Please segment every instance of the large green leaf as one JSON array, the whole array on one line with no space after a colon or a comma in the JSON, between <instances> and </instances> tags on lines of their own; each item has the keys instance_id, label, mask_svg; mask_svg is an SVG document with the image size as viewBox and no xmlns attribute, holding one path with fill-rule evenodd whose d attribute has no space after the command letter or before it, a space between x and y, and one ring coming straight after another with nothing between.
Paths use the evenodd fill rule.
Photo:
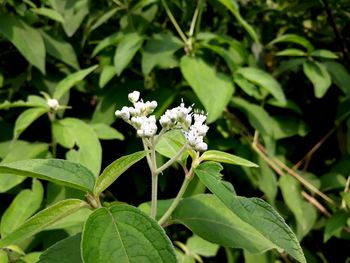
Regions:
<instances>
[{"instance_id":1,"label":"large green leaf","mask_svg":"<svg viewBox=\"0 0 350 263\"><path fill-rule=\"evenodd\" d=\"M183 44L180 39L170 35L160 34L154 34L148 41L143 51L142 60L142 71L144 75L148 75L152 70L156 66L161 66L165 64L173 63L174 59L173 54L179 49L183 46Z\"/></svg>"},{"instance_id":2,"label":"large green leaf","mask_svg":"<svg viewBox=\"0 0 350 263\"><path fill-rule=\"evenodd\" d=\"M40 8L34 8L30 10L39 15L45 16L51 19L61 23L64 23L64 19L60 13L53 9L42 7Z\"/></svg>"},{"instance_id":3,"label":"large green leaf","mask_svg":"<svg viewBox=\"0 0 350 263\"><path fill-rule=\"evenodd\" d=\"M210 123L220 117L224 109L230 100L233 94L234 90L233 82L226 75L216 72L213 66L211 66L204 62L201 58L197 58L188 56L184 56L181 60L180 65L181 71L184 77L192 88L198 97L208 113L208 117L207 121ZM215 100L215 103L212 101Z\"/></svg>"},{"instance_id":4,"label":"large green leaf","mask_svg":"<svg viewBox=\"0 0 350 263\"><path fill-rule=\"evenodd\" d=\"M249 81L263 88L271 94L280 104L285 105L287 102L283 91L279 83L268 73L259 69L251 67L247 67L245 68L241 68L236 71L236 74L240 74Z\"/></svg>"},{"instance_id":5,"label":"large green leaf","mask_svg":"<svg viewBox=\"0 0 350 263\"><path fill-rule=\"evenodd\" d=\"M46 54L44 42L39 32L27 24L19 18L13 15L8 14L4 13L0 13L0 33L14 45L18 50L30 63L36 67L43 73L45 73L45 56Z\"/></svg>"},{"instance_id":6,"label":"large green leaf","mask_svg":"<svg viewBox=\"0 0 350 263\"><path fill-rule=\"evenodd\" d=\"M210 150L203 153L200 158L201 161L212 161L237 165L251 167L259 167L256 164L243 158L225 152L214 150Z\"/></svg>"},{"instance_id":7,"label":"large green leaf","mask_svg":"<svg viewBox=\"0 0 350 263\"><path fill-rule=\"evenodd\" d=\"M303 252L297 239L294 233L284 221L282 217L267 203L261 199L255 198L251 198L237 197L227 188L222 184L220 171L222 170L222 166L220 164L213 162L208 162L201 164L195 169L195 173L200 179L227 207L233 213L245 223L251 227L264 238L270 242L270 249L275 248L279 250L284 250L289 254L300 262L306 262Z\"/></svg>"},{"instance_id":8,"label":"large green leaf","mask_svg":"<svg viewBox=\"0 0 350 263\"><path fill-rule=\"evenodd\" d=\"M76 72L69 75L58 83L55 89L53 96L55 99L59 99L75 85L79 82L83 80L86 76L95 70L98 66L99 65L95 65L90 67Z\"/></svg>"},{"instance_id":9,"label":"large green leaf","mask_svg":"<svg viewBox=\"0 0 350 263\"><path fill-rule=\"evenodd\" d=\"M30 218L21 226L13 232L4 238L0 239L0 247L5 247L12 244L16 244L42 231L47 227L59 220L75 212L81 208L88 205L87 203L81 200L75 199L68 199L57 203L41 211Z\"/></svg>"},{"instance_id":10,"label":"large green leaf","mask_svg":"<svg viewBox=\"0 0 350 263\"><path fill-rule=\"evenodd\" d=\"M43 188L41 183L37 180L33 180L32 190L27 189L23 190L18 194L4 213L1 219L1 237L3 238L15 230L20 226L31 216L40 208L43 197Z\"/></svg>"},{"instance_id":11,"label":"large green leaf","mask_svg":"<svg viewBox=\"0 0 350 263\"><path fill-rule=\"evenodd\" d=\"M173 246L162 228L151 218L136 208L126 205L119 204L111 206L107 208L100 208L94 211L86 222L83 232L81 245L83 261L86 263L125 262L129 263L136 262L153 263L162 262L167 263L176 262L176 258Z\"/></svg>"},{"instance_id":12,"label":"large green leaf","mask_svg":"<svg viewBox=\"0 0 350 263\"><path fill-rule=\"evenodd\" d=\"M41 31L41 35L43 36L44 41L47 52L49 54L55 58L71 66L75 69L79 69L79 65L78 61L77 56L73 48L70 44L70 43L66 42L63 40L55 38L47 33L43 31Z\"/></svg>"},{"instance_id":13,"label":"large green leaf","mask_svg":"<svg viewBox=\"0 0 350 263\"><path fill-rule=\"evenodd\" d=\"M183 199L173 213L171 218L174 223L179 223L183 224L193 231L197 235L211 242L228 247L242 248L254 253L261 253L275 247L272 243L252 227L237 216L220 201L216 196L209 194L202 194Z\"/></svg>"},{"instance_id":14,"label":"large green leaf","mask_svg":"<svg viewBox=\"0 0 350 263\"><path fill-rule=\"evenodd\" d=\"M135 153L121 157L105 168L101 174L98 178L94 189L94 195L97 196L101 193L107 188L122 174L130 167L134 164L136 163L146 156L147 152L143 151L140 151Z\"/></svg>"},{"instance_id":15,"label":"large green leaf","mask_svg":"<svg viewBox=\"0 0 350 263\"><path fill-rule=\"evenodd\" d=\"M47 108L38 107L40 108L34 108L28 109L24 111L20 114L16 120L14 130L14 136L13 134L14 139L17 139L23 131L29 127L34 121L44 114L50 110Z\"/></svg>"},{"instance_id":16,"label":"large green leaf","mask_svg":"<svg viewBox=\"0 0 350 263\"><path fill-rule=\"evenodd\" d=\"M124 140L124 135L120 133L120 132L104 123L92 123L94 124L90 124L93 129L97 135L99 139L106 140L114 140L112 139Z\"/></svg>"},{"instance_id":17,"label":"large green leaf","mask_svg":"<svg viewBox=\"0 0 350 263\"><path fill-rule=\"evenodd\" d=\"M71 149L73 150L69 151L66 156L68 160L79 163L90 169L96 177L100 172L102 157L102 148L97 135L93 128L89 125L83 121L75 118L67 118L60 120L54 124L53 129L53 134L56 141L64 147ZM78 146L78 149L72 149L74 146Z\"/></svg>"},{"instance_id":18,"label":"large green leaf","mask_svg":"<svg viewBox=\"0 0 350 263\"><path fill-rule=\"evenodd\" d=\"M144 38L138 34L136 33L131 33L124 35L119 44L116 50L114 58L114 65L116 69L117 74L120 75L130 62L136 53L141 47L144 40Z\"/></svg>"},{"instance_id":19,"label":"large green leaf","mask_svg":"<svg viewBox=\"0 0 350 263\"><path fill-rule=\"evenodd\" d=\"M0 174L10 174L29 177L37 178L46 180L62 185L82 190L83 191L92 192L95 181L94 175L86 168L79 164L70 162L65 160L53 159L33 159L31 160L26 160L9 163L1 164L0 167Z\"/></svg>"},{"instance_id":20,"label":"large green leaf","mask_svg":"<svg viewBox=\"0 0 350 263\"><path fill-rule=\"evenodd\" d=\"M244 28L248 33L253 40L257 43L259 43L259 39L253 27L248 24L244 19L239 12L238 6L236 2L232 0L217 0L221 3L228 9L230 10L237 20Z\"/></svg>"},{"instance_id":21,"label":"large green leaf","mask_svg":"<svg viewBox=\"0 0 350 263\"><path fill-rule=\"evenodd\" d=\"M297 180L290 176L284 176L279 179L279 183L280 187L283 197L285 203L292 212L295 217L297 222L297 226L296 233L300 240L311 230L315 223L317 219L317 213L314 207L309 203L305 201L301 194L301 189L300 184Z\"/></svg>"},{"instance_id":22,"label":"large green leaf","mask_svg":"<svg viewBox=\"0 0 350 263\"><path fill-rule=\"evenodd\" d=\"M324 96L328 89L331 85L331 77L326 68L323 64L315 61L305 61L303 64L303 70L305 74L312 83L314 87L314 91L315 95L317 98L321 98Z\"/></svg>"},{"instance_id":23,"label":"large green leaf","mask_svg":"<svg viewBox=\"0 0 350 263\"><path fill-rule=\"evenodd\" d=\"M31 142L31 143L19 140L15 141L8 141L0 143L0 158L2 158L1 163L5 163L28 159L37 158L41 158L45 157L48 152L48 144L44 143L35 143ZM23 176L18 176L11 174L6 174L2 173L0 177L0 193L4 193L15 186L19 184L27 178Z\"/></svg>"},{"instance_id":24,"label":"large green leaf","mask_svg":"<svg viewBox=\"0 0 350 263\"><path fill-rule=\"evenodd\" d=\"M38 262L39 263L82 263L81 254L80 244L81 240L81 235L80 233L73 236L64 239L56 243L52 246L47 249L44 253L42 253Z\"/></svg>"}]
</instances>

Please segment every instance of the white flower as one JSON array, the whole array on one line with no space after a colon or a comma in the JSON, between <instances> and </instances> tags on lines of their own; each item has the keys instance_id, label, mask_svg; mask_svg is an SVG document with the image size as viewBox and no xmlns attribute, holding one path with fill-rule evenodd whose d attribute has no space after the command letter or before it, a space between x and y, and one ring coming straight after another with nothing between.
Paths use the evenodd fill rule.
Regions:
<instances>
[{"instance_id":1,"label":"white flower","mask_svg":"<svg viewBox=\"0 0 350 263\"><path fill-rule=\"evenodd\" d=\"M133 117L131 120L131 121L133 125L137 130L137 135L141 137L148 137L146 138L152 137L156 134L157 130L156 119L154 115L152 115L148 117L144 116L138 117Z\"/></svg>"},{"instance_id":2,"label":"white flower","mask_svg":"<svg viewBox=\"0 0 350 263\"><path fill-rule=\"evenodd\" d=\"M57 99L48 99L47 102L47 104L51 109L56 110L59 108L59 103Z\"/></svg>"},{"instance_id":3,"label":"white flower","mask_svg":"<svg viewBox=\"0 0 350 263\"><path fill-rule=\"evenodd\" d=\"M134 103L138 101L140 96L140 92L136 91L132 91L134 92L128 94L128 98L130 102Z\"/></svg>"},{"instance_id":4,"label":"white flower","mask_svg":"<svg viewBox=\"0 0 350 263\"><path fill-rule=\"evenodd\" d=\"M183 133L185 136L189 145L194 149L198 151L203 151L207 150L207 144L203 141L204 137L209 129L209 127L204 123L206 120L207 116L202 112L202 113L193 113L194 123L190 126L188 131Z\"/></svg>"}]
</instances>

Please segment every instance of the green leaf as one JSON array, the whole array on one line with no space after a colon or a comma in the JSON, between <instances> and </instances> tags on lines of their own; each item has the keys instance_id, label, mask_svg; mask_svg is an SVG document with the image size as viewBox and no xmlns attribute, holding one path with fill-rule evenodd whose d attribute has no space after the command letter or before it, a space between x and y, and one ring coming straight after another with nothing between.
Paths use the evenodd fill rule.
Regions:
<instances>
[{"instance_id":1,"label":"green leaf","mask_svg":"<svg viewBox=\"0 0 350 263\"><path fill-rule=\"evenodd\" d=\"M168 60L173 61L174 59L173 54L179 49L183 46L183 44L180 39L171 35L161 34L154 34L147 42L146 46L144 48L142 56L142 72L144 75L148 75L156 65L160 66L168 61Z\"/></svg>"},{"instance_id":2,"label":"green leaf","mask_svg":"<svg viewBox=\"0 0 350 263\"><path fill-rule=\"evenodd\" d=\"M265 90L262 90L256 85L249 81L240 74L235 73L234 76L234 81L244 92L250 96L252 96L257 99L259 100L264 99L265 95L266 96L265 92L262 92Z\"/></svg>"},{"instance_id":3,"label":"green leaf","mask_svg":"<svg viewBox=\"0 0 350 263\"><path fill-rule=\"evenodd\" d=\"M45 157L48 152L48 144L44 143L31 143L23 141L18 140L13 142L12 141L4 142L0 143L0 158L3 158L2 163L5 163L34 158L41 158ZM6 192L10 189L24 181L27 178L23 176L18 176L11 174L1 174L0 179L0 193ZM4 149L5 154L1 153L1 149Z\"/></svg>"},{"instance_id":4,"label":"green leaf","mask_svg":"<svg viewBox=\"0 0 350 263\"><path fill-rule=\"evenodd\" d=\"M83 70L78 71L69 75L58 83L55 89L53 96L55 99L59 99L75 85L79 82L83 80L86 76L95 70L98 66L99 65L95 65L90 67Z\"/></svg>"},{"instance_id":5,"label":"green leaf","mask_svg":"<svg viewBox=\"0 0 350 263\"><path fill-rule=\"evenodd\" d=\"M64 1L58 0L49 0L48 2L50 3L52 7L64 17L63 29L69 37L73 36L75 32L76 32L83 21L85 17L89 12L89 1L87 0L69 0L62 2Z\"/></svg>"},{"instance_id":6,"label":"green leaf","mask_svg":"<svg viewBox=\"0 0 350 263\"><path fill-rule=\"evenodd\" d=\"M136 208L126 205L119 204L111 206L107 208L100 208L94 211L86 222L83 232L81 245L83 261L86 263L125 262L139 262L150 263L162 262L167 263L176 262L176 258L174 249L170 241L163 230L158 223Z\"/></svg>"},{"instance_id":7,"label":"green leaf","mask_svg":"<svg viewBox=\"0 0 350 263\"><path fill-rule=\"evenodd\" d=\"M313 45L305 38L295 34L286 34L276 38L267 45L272 45L278 43L285 42L290 43L294 43L302 46L306 48L308 52L309 53L313 51L314 49Z\"/></svg>"},{"instance_id":8,"label":"green leaf","mask_svg":"<svg viewBox=\"0 0 350 263\"><path fill-rule=\"evenodd\" d=\"M237 165L251 167L259 167L256 164L243 158L225 152L214 150L210 150L203 153L200 158L201 161L212 161Z\"/></svg>"},{"instance_id":9,"label":"green leaf","mask_svg":"<svg viewBox=\"0 0 350 263\"><path fill-rule=\"evenodd\" d=\"M114 45L120 42L123 38L124 34L121 33L123 32L117 32L107 37L102 40L100 40L98 44L93 51L92 56L92 57L96 56L99 52L108 47L112 45Z\"/></svg>"},{"instance_id":10,"label":"green leaf","mask_svg":"<svg viewBox=\"0 0 350 263\"><path fill-rule=\"evenodd\" d=\"M26 160L9 163L1 164L0 167L0 174L9 174L29 177L42 179L56 183L62 185L82 190L83 191L92 192L95 181L94 175L86 168L79 164L70 162L65 160L53 159L33 159L31 160Z\"/></svg>"},{"instance_id":11,"label":"green leaf","mask_svg":"<svg viewBox=\"0 0 350 263\"><path fill-rule=\"evenodd\" d=\"M230 10L237 20L244 28L250 36L255 42L259 44L259 39L253 27L248 24L244 19L239 12L238 6L236 2L232 0L217 0L221 3L228 9Z\"/></svg>"},{"instance_id":12,"label":"green leaf","mask_svg":"<svg viewBox=\"0 0 350 263\"><path fill-rule=\"evenodd\" d=\"M26 256L21 257L19 261L16 261L16 263L37 263L39 260L39 258L42 253L43 252L31 252L25 255Z\"/></svg>"},{"instance_id":13,"label":"green leaf","mask_svg":"<svg viewBox=\"0 0 350 263\"><path fill-rule=\"evenodd\" d=\"M179 223L183 224L193 231L197 235L213 243L219 244L227 247L242 248L254 253L260 253L275 247L270 241L265 238L252 227L238 217L219 200L216 196L209 194L201 194L181 200L179 204L172 215L172 221L175 223Z\"/></svg>"},{"instance_id":14,"label":"green leaf","mask_svg":"<svg viewBox=\"0 0 350 263\"><path fill-rule=\"evenodd\" d=\"M56 243L52 246L48 248L45 252L41 254L40 259L37 263L82 263L81 254L80 244L81 240L81 235L80 233L73 236L64 239Z\"/></svg>"},{"instance_id":15,"label":"green leaf","mask_svg":"<svg viewBox=\"0 0 350 263\"><path fill-rule=\"evenodd\" d=\"M234 91L234 87L232 81L226 75L216 72L213 66L211 66L206 63L201 59L188 56L184 56L181 60L180 65L181 71L184 77L196 94L208 113L208 123L215 121L216 119L220 117L224 109L230 100L232 96ZM213 98L216 101L213 104Z\"/></svg>"},{"instance_id":16,"label":"green leaf","mask_svg":"<svg viewBox=\"0 0 350 263\"><path fill-rule=\"evenodd\" d=\"M18 50L27 60L30 63L39 69L43 73L45 73L45 56L46 54L44 42L39 32L27 24L16 16L8 14L0 13L0 33L14 45Z\"/></svg>"},{"instance_id":17,"label":"green leaf","mask_svg":"<svg viewBox=\"0 0 350 263\"><path fill-rule=\"evenodd\" d=\"M19 137L22 132L26 129L37 119L44 114L50 110L47 108L43 108L39 107L41 108L34 108L28 109L24 111L20 114L16 120L14 130L14 134L13 136L15 140Z\"/></svg>"},{"instance_id":18,"label":"green leaf","mask_svg":"<svg viewBox=\"0 0 350 263\"><path fill-rule=\"evenodd\" d=\"M20 100L12 102L11 102L7 100L0 104L0 109L4 109L6 110L10 108L17 107L39 107L48 108L47 103L47 102L44 98L34 95L29 95L27 101Z\"/></svg>"},{"instance_id":19,"label":"green leaf","mask_svg":"<svg viewBox=\"0 0 350 263\"><path fill-rule=\"evenodd\" d=\"M61 23L64 23L64 19L62 15L60 13L53 9L43 7L39 8L34 8L30 10L39 15L45 16L51 19Z\"/></svg>"},{"instance_id":20,"label":"green leaf","mask_svg":"<svg viewBox=\"0 0 350 263\"><path fill-rule=\"evenodd\" d=\"M102 69L99 80L99 87L102 88L117 74L115 67L111 65L105 65Z\"/></svg>"},{"instance_id":21,"label":"green leaf","mask_svg":"<svg viewBox=\"0 0 350 263\"><path fill-rule=\"evenodd\" d=\"M120 132L104 123L93 123L95 124L90 124L92 128L93 128L99 139L106 140L114 140L112 139L124 140L124 135L120 133Z\"/></svg>"},{"instance_id":22,"label":"green leaf","mask_svg":"<svg viewBox=\"0 0 350 263\"><path fill-rule=\"evenodd\" d=\"M219 249L219 246L216 244L214 244L196 235L193 235L193 236L187 239L186 245L192 254L193 253L203 256L207 257L211 257L216 256L217 253Z\"/></svg>"},{"instance_id":23,"label":"green leaf","mask_svg":"<svg viewBox=\"0 0 350 263\"><path fill-rule=\"evenodd\" d=\"M249 81L263 88L267 91L279 102L285 106L287 102L283 91L279 83L268 73L259 69L250 67L245 67L247 68L241 68L236 71L236 74L240 74Z\"/></svg>"},{"instance_id":24,"label":"green leaf","mask_svg":"<svg viewBox=\"0 0 350 263\"><path fill-rule=\"evenodd\" d=\"M337 233L339 232L340 233L344 226L345 227L347 224L348 216L346 213L342 212L338 212L334 214L333 214L331 218L327 221L325 228L324 237L324 242L326 242L333 236Z\"/></svg>"},{"instance_id":25,"label":"green leaf","mask_svg":"<svg viewBox=\"0 0 350 263\"><path fill-rule=\"evenodd\" d=\"M326 67L332 78L332 80L346 95L350 95L350 84L349 86L350 80L350 75L348 71L342 64L335 62L327 62L323 63Z\"/></svg>"},{"instance_id":26,"label":"green leaf","mask_svg":"<svg viewBox=\"0 0 350 263\"><path fill-rule=\"evenodd\" d=\"M171 158L175 156L186 142L186 140L183 134L180 130L175 129L167 132L163 134L156 146L155 150L162 155L168 158ZM185 161L189 153L185 152L180 156L179 161L182 161L181 162Z\"/></svg>"},{"instance_id":27,"label":"green leaf","mask_svg":"<svg viewBox=\"0 0 350 263\"><path fill-rule=\"evenodd\" d=\"M306 55L308 54L303 51L299 49L291 48L290 49L286 49L278 52L277 51L276 56L308 56Z\"/></svg>"},{"instance_id":28,"label":"green leaf","mask_svg":"<svg viewBox=\"0 0 350 263\"><path fill-rule=\"evenodd\" d=\"M66 156L68 160L79 163L91 170L95 177L99 174L101 166L102 158L102 148L97 136L97 135L91 126L86 123L85 122L75 118L66 118L58 121L53 127L53 134L56 141L64 147L72 149L76 145L78 149L68 152Z\"/></svg>"},{"instance_id":29,"label":"green leaf","mask_svg":"<svg viewBox=\"0 0 350 263\"><path fill-rule=\"evenodd\" d=\"M76 53L75 53L74 49L71 45L71 44L63 40L55 38L47 33L43 31L40 31L44 41L46 49L48 54L57 59L71 66L75 69L79 69L79 64Z\"/></svg>"},{"instance_id":30,"label":"green leaf","mask_svg":"<svg viewBox=\"0 0 350 263\"><path fill-rule=\"evenodd\" d=\"M305 258L299 243L295 235L279 214L267 203L261 199L253 198L237 197L227 188L222 184L220 172L222 168L220 164L212 162L208 162L201 164L195 169L195 173L200 179L209 189L212 192L229 208L231 212L252 228L270 243L270 249L275 248L279 250L284 250L294 258L300 262L306 262Z\"/></svg>"},{"instance_id":31,"label":"green leaf","mask_svg":"<svg viewBox=\"0 0 350 263\"><path fill-rule=\"evenodd\" d=\"M144 38L138 34L136 33L130 33L123 36L116 50L114 58L114 65L116 69L116 71L119 77L122 72L127 66L129 64L136 53L141 47L144 40Z\"/></svg>"},{"instance_id":32,"label":"green leaf","mask_svg":"<svg viewBox=\"0 0 350 263\"><path fill-rule=\"evenodd\" d=\"M258 159L259 166L260 170L256 172L258 173L257 177L257 185L260 190L264 193L268 202L273 206L274 206L276 197L278 192L278 184L275 172L271 169L265 161L260 157Z\"/></svg>"},{"instance_id":33,"label":"green leaf","mask_svg":"<svg viewBox=\"0 0 350 263\"><path fill-rule=\"evenodd\" d=\"M4 213L1 219L1 237L3 238L7 236L7 235L15 230L20 226L31 216L40 208L43 197L43 188L41 183L37 180L33 180L32 191L27 189L23 190L18 194Z\"/></svg>"},{"instance_id":34,"label":"green leaf","mask_svg":"<svg viewBox=\"0 0 350 263\"><path fill-rule=\"evenodd\" d=\"M272 135L273 133L273 124L274 126L273 120L265 110L260 106L247 102L247 101L240 98L234 98L233 97L231 106L238 108L244 112L247 116L251 125L261 133L264 135Z\"/></svg>"},{"instance_id":35,"label":"green leaf","mask_svg":"<svg viewBox=\"0 0 350 263\"><path fill-rule=\"evenodd\" d=\"M0 262L3 263L8 263L9 261L8 255L7 254L5 250L0 249Z\"/></svg>"},{"instance_id":36,"label":"green leaf","mask_svg":"<svg viewBox=\"0 0 350 263\"><path fill-rule=\"evenodd\" d=\"M73 213L83 207L88 205L87 203L81 200L75 199L68 199L57 203L41 211L30 218L20 227L16 230L4 238L0 239L0 247L5 247L12 244L16 244L42 231L47 227L59 220Z\"/></svg>"},{"instance_id":37,"label":"green leaf","mask_svg":"<svg viewBox=\"0 0 350 263\"><path fill-rule=\"evenodd\" d=\"M303 63L303 69L305 74L312 83L314 87L314 91L315 95L317 98L321 98L324 96L328 89L331 85L331 77L328 72L325 66L321 63L314 61L307 61Z\"/></svg>"},{"instance_id":38,"label":"green leaf","mask_svg":"<svg viewBox=\"0 0 350 263\"><path fill-rule=\"evenodd\" d=\"M321 49L317 49L317 50L312 51L310 55L314 57L318 57L331 59L335 59L339 58L338 55L333 52L329 50Z\"/></svg>"},{"instance_id":39,"label":"green leaf","mask_svg":"<svg viewBox=\"0 0 350 263\"><path fill-rule=\"evenodd\" d=\"M280 188L285 202L287 206L293 213L297 221L297 234L300 240L311 230L317 219L317 213L314 207L309 203L304 200L301 194L301 189L300 184L297 180L287 174L279 179Z\"/></svg>"},{"instance_id":40,"label":"green leaf","mask_svg":"<svg viewBox=\"0 0 350 263\"><path fill-rule=\"evenodd\" d=\"M274 134L274 138L277 140L286 138L298 135L301 136L305 136L308 132L309 131L308 127L305 122L300 119L295 117L292 115L289 116L285 114L286 115L282 115L274 116L273 118L274 126L273 124Z\"/></svg>"},{"instance_id":41,"label":"green leaf","mask_svg":"<svg viewBox=\"0 0 350 263\"><path fill-rule=\"evenodd\" d=\"M106 189L122 174L129 168L147 155L147 152L143 151L139 151L139 152L124 156L118 159L105 168L101 174L98 178L95 185L94 192L94 196L98 196Z\"/></svg>"}]
</instances>

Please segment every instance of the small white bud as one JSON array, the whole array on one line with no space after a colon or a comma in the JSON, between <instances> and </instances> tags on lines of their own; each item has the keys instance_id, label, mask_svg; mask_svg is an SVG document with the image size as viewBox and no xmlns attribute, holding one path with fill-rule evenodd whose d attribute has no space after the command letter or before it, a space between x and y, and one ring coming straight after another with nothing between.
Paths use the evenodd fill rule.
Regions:
<instances>
[{"instance_id":1,"label":"small white bud","mask_svg":"<svg viewBox=\"0 0 350 263\"><path fill-rule=\"evenodd\" d=\"M206 143L204 142L200 142L196 144L195 149L199 151L206 151L208 147Z\"/></svg>"},{"instance_id":2,"label":"small white bud","mask_svg":"<svg viewBox=\"0 0 350 263\"><path fill-rule=\"evenodd\" d=\"M128 94L128 98L130 102L135 103L139 100L140 94L141 93L137 91L133 91L133 92Z\"/></svg>"},{"instance_id":3,"label":"small white bud","mask_svg":"<svg viewBox=\"0 0 350 263\"><path fill-rule=\"evenodd\" d=\"M57 99L48 99L47 102L47 104L51 109L56 110L59 108L59 103Z\"/></svg>"},{"instance_id":4,"label":"small white bud","mask_svg":"<svg viewBox=\"0 0 350 263\"><path fill-rule=\"evenodd\" d=\"M153 111L157 106L158 105L156 101L151 101L150 106L150 107Z\"/></svg>"},{"instance_id":5,"label":"small white bud","mask_svg":"<svg viewBox=\"0 0 350 263\"><path fill-rule=\"evenodd\" d=\"M165 115L163 115L161 116L159 121L162 127L164 128L168 128L170 126L171 120Z\"/></svg>"}]
</instances>

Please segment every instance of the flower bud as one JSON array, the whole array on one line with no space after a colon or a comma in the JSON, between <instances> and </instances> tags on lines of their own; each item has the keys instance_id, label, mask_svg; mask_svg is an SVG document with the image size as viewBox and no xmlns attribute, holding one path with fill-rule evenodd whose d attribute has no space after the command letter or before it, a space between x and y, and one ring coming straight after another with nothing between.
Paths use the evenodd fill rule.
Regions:
<instances>
[{"instance_id":1,"label":"flower bud","mask_svg":"<svg viewBox=\"0 0 350 263\"><path fill-rule=\"evenodd\" d=\"M130 102L135 103L139 100L140 94L141 93L137 91L133 91L133 92L128 94L128 98Z\"/></svg>"},{"instance_id":2,"label":"flower bud","mask_svg":"<svg viewBox=\"0 0 350 263\"><path fill-rule=\"evenodd\" d=\"M57 110L59 107L59 103L57 99L48 99L47 101L47 105L53 110Z\"/></svg>"}]
</instances>

